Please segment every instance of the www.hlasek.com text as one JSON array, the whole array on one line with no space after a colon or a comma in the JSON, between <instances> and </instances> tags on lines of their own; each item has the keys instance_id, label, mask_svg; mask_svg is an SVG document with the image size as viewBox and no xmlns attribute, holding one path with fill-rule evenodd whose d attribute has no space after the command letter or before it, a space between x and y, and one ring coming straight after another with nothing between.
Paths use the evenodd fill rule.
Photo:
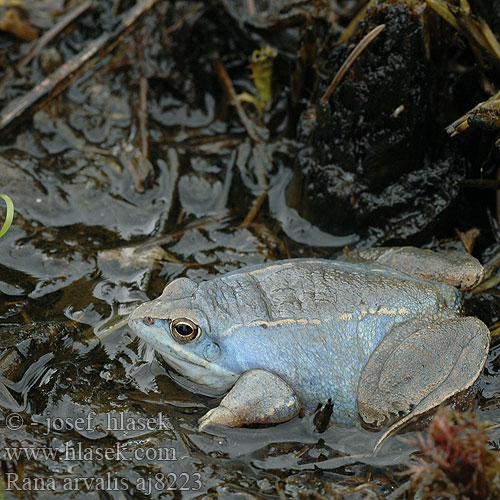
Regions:
<instances>
[{"instance_id":1,"label":"www.hlasek.com text","mask_svg":"<svg viewBox=\"0 0 500 500\"><path fill-rule=\"evenodd\" d=\"M49 460L76 461L132 461L135 463L143 461L154 462L177 461L176 450L174 447L162 447L144 446L133 448L129 448L120 441L109 447L101 447L85 446L81 443L77 443L71 444L68 442L56 448L50 447L5 447L0 452L0 458L9 461L45 461Z\"/></svg>"}]
</instances>

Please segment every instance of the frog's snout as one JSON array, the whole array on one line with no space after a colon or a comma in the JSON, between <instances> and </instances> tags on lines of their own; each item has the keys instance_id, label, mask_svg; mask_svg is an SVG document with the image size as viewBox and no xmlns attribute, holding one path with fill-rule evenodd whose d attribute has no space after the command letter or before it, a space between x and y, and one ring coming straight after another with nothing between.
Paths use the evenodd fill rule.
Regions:
<instances>
[{"instance_id":1,"label":"frog's snout","mask_svg":"<svg viewBox=\"0 0 500 500\"><path fill-rule=\"evenodd\" d=\"M135 327L139 322L143 322L147 325L152 325L154 322L153 312L150 303L144 303L137 307L130 315L128 319L128 323L131 328L135 329Z\"/></svg>"}]
</instances>

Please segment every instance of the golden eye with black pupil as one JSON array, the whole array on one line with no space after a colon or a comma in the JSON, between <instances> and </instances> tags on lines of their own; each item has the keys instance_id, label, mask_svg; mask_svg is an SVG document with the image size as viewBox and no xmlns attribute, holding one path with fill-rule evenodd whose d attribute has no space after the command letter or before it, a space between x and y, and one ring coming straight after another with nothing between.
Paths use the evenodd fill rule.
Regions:
<instances>
[{"instance_id":1,"label":"golden eye with black pupil","mask_svg":"<svg viewBox=\"0 0 500 500\"><path fill-rule=\"evenodd\" d=\"M199 334L201 330L198 325L186 318L176 318L171 324L171 333L175 339L181 342L188 342L195 339Z\"/></svg>"}]
</instances>

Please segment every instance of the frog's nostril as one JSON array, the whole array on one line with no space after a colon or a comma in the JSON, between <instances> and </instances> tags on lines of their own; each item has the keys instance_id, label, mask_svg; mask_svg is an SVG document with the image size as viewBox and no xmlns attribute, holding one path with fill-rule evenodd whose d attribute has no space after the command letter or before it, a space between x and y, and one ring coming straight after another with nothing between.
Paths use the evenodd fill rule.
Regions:
<instances>
[{"instance_id":1,"label":"frog's nostril","mask_svg":"<svg viewBox=\"0 0 500 500\"><path fill-rule=\"evenodd\" d=\"M143 321L146 325L152 325L154 323L154 319L148 316L149 317L145 317Z\"/></svg>"}]
</instances>

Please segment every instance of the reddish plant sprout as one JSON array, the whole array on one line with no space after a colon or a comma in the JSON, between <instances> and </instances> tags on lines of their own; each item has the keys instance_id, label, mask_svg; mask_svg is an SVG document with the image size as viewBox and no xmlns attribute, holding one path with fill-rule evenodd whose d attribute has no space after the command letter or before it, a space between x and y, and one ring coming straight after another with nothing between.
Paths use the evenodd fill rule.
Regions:
<instances>
[{"instance_id":1,"label":"reddish plant sprout","mask_svg":"<svg viewBox=\"0 0 500 500\"><path fill-rule=\"evenodd\" d=\"M429 427L426 437L421 434L413 441L423 454L423 458L419 464L411 464L406 474L410 474L410 498L415 497L417 491L422 500L439 497L475 500L500 499L500 453L488 447L489 438L488 424L480 421L472 412L460 413L445 407L438 411Z\"/></svg>"}]
</instances>

